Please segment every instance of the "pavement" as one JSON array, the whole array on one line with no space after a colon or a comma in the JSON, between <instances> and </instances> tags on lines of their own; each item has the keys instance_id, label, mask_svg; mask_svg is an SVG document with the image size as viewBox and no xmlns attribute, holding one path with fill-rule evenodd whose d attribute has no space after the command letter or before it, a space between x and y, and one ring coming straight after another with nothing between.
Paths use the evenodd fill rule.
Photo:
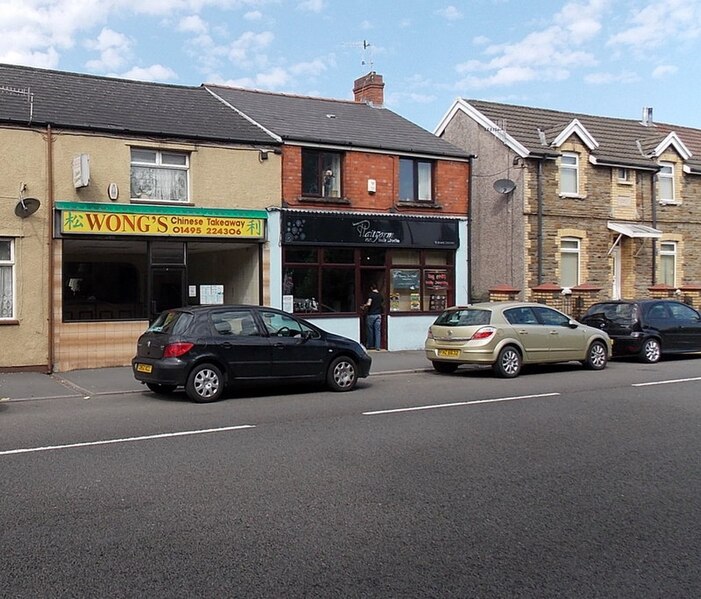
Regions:
<instances>
[{"instance_id":1,"label":"pavement","mask_svg":"<svg viewBox=\"0 0 701 599\"><path fill-rule=\"evenodd\" d=\"M131 367L114 367L110 368L84 369L48 374L33 372L0 373L0 401L17 401L68 398L143 392L147 388L133 378ZM423 350L382 351L369 351L373 360L370 376L394 374L432 370L430 362L426 358Z\"/></svg>"}]
</instances>

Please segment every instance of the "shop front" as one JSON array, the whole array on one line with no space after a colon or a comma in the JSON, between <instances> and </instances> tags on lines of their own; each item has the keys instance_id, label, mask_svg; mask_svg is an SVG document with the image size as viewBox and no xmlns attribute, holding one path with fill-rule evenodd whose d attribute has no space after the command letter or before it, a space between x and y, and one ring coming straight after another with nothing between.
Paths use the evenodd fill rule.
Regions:
<instances>
[{"instance_id":1,"label":"shop front","mask_svg":"<svg viewBox=\"0 0 701 599\"><path fill-rule=\"evenodd\" d=\"M324 329L366 342L365 312L363 308L373 284L377 286L384 299L382 319L382 347L390 350L415 349L422 347L427 327L446 306L466 301L466 220L461 218L437 218L371 213L334 213L297 210L282 210L280 227L281 245L282 307L315 322Z\"/></svg>"},{"instance_id":2,"label":"shop front","mask_svg":"<svg viewBox=\"0 0 701 599\"><path fill-rule=\"evenodd\" d=\"M192 208L56 202L54 225L54 278L58 292L54 296L54 361L56 371L128 364L133 354L136 338L161 310L176 306L224 303L262 303L263 251L267 213L262 210L196 209Z\"/></svg>"}]
</instances>

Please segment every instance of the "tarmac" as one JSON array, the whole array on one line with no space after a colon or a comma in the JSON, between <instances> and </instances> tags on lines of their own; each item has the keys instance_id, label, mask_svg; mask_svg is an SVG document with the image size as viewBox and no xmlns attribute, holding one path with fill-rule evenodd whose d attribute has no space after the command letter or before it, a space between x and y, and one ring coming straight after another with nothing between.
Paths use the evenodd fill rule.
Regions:
<instances>
[{"instance_id":1,"label":"tarmac","mask_svg":"<svg viewBox=\"0 0 701 599\"><path fill-rule=\"evenodd\" d=\"M0 401L19 401L85 397L143 392L147 388L133 377L131 366L106 368L84 369L48 374L33 372L0 372ZM432 369L431 364L426 358L423 350L381 351L369 351L373 361L370 376L418 372Z\"/></svg>"}]
</instances>

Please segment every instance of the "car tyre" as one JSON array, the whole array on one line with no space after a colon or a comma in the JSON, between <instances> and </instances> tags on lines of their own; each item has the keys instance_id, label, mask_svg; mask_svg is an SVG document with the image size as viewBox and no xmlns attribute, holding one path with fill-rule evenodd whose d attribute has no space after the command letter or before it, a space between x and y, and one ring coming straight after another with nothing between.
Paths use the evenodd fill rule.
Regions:
<instances>
[{"instance_id":1,"label":"car tyre","mask_svg":"<svg viewBox=\"0 0 701 599\"><path fill-rule=\"evenodd\" d=\"M520 372L522 364L522 357L518 350L512 346L506 346L500 350L496 361L493 366L495 374L501 378L515 378Z\"/></svg>"},{"instance_id":2,"label":"car tyre","mask_svg":"<svg viewBox=\"0 0 701 599\"><path fill-rule=\"evenodd\" d=\"M186 392L190 399L198 403L205 403L214 402L220 399L224 391L224 381L222 373L219 368L212 364L204 363L196 365L190 373L187 380L185 387Z\"/></svg>"},{"instance_id":3,"label":"car tyre","mask_svg":"<svg viewBox=\"0 0 701 599\"><path fill-rule=\"evenodd\" d=\"M177 386L168 384L146 383L146 386L153 392L157 394L163 395L167 395L172 394L175 390Z\"/></svg>"},{"instance_id":4,"label":"car tyre","mask_svg":"<svg viewBox=\"0 0 701 599\"><path fill-rule=\"evenodd\" d=\"M655 338L650 338L645 340L641 349L640 356L641 360L646 363L655 363L659 361L661 356L661 346L659 341Z\"/></svg>"},{"instance_id":5,"label":"car tyre","mask_svg":"<svg viewBox=\"0 0 701 599\"><path fill-rule=\"evenodd\" d=\"M454 372L458 369L458 364L443 362L433 361L432 363L433 367L437 372L442 373L449 374Z\"/></svg>"},{"instance_id":6,"label":"car tyre","mask_svg":"<svg viewBox=\"0 0 701 599\"><path fill-rule=\"evenodd\" d=\"M605 344L601 341L593 341L588 349L585 361L583 362L586 367L592 370L601 370L606 367L608 360L608 353Z\"/></svg>"},{"instance_id":7,"label":"car tyre","mask_svg":"<svg viewBox=\"0 0 701 599\"><path fill-rule=\"evenodd\" d=\"M351 391L356 385L358 377L358 368L356 362L351 358L347 356L339 356L330 363L327 373L327 383L330 389L337 392L344 392Z\"/></svg>"}]
</instances>

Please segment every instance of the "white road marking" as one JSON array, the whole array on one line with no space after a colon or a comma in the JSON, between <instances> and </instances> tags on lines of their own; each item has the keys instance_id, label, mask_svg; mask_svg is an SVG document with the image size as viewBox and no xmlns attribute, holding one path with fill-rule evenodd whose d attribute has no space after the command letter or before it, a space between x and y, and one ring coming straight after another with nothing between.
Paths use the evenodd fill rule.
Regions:
<instances>
[{"instance_id":1,"label":"white road marking","mask_svg":"<svg viewBox=\"0 0 701 599\"><path fill-rule=\"evenodd\" d=\"M99 441L76 443L62 445L28 448L0 451L0 456L6 455L47 451L103 445L141 441L182 436L196 435L200 434L221 432L251 428L255 428L255 425L240 425L234 426L209 429L204 429L142 436L103 440Z\"/></svg>"},{"instance_id":2,"label":"white road marking","mask_svg":"<svg viewBox=\"0 0 701 599\"><path fill-rule=\"evenodd\" d=\"M546 393L544 394L539 394L518 396L470 401L458 402L446 404L438 404L395 409L364 412L363 415L374 415L395 413L415 411L470 405L511 401L526 399L560 396L560 393Z\"/></svg>"},{"instance_id":3,"label":"white road marking","mask_svg":"<svg viewBox=\"0 0 701 599\"><path fill-rule=\"evenodd\" d=\"M631 385L634 387L639 387L660 385L667 384L690 382L701 380L701 377L695 377L691 378L688 378L669 380L660 381L644 383L637 383Z\"/></svg>"}]
</instances>

